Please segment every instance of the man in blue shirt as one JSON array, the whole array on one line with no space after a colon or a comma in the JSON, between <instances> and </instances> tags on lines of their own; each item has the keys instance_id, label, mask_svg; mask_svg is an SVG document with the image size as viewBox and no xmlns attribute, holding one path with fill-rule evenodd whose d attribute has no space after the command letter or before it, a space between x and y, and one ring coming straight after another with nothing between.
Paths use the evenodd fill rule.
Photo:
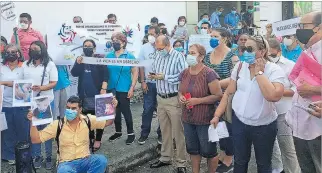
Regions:
<instances>
[{"instance_id":1,"label":"man in blue shirt","mask_svg":"<svg viewBox=\"0 0 322 173\"><path fill-rule=\"evenodd\" d=\"M215 12L211 15L210 21L212 26L212 28L217 28L221 27L221 26L220 22L219 17L222 13L224 10L220 5L219 7L217 7Z\"/></svg>"},{"instance_id":2,"label":"man in blue shirt","mask_svg":"<svg viewBox=\"0 0 322 173\"><path fill-rule=\"evenodd\" d=\"M224 22L226 26L229 30L231 30L232 33L235 37L238 33L238 29L237 31L238 22L240 21L240 18L237 12L236 7L232 7L231 12L232 13L228 13L225 17Z\"/></svg>"},{"instance_id":3,"label":"man in blue shirt","mask_svg":"<svg viewBox=\"0 0 322 173\"><path fill-rule=\"evenodd\" d=\"M54 101L53 118L56 119L63 118L64 114L65 116L65 111L68 97L67 96L67 92L66 90L67 88L70 84L69 75L67 70L67 66L63 65L57 65L58 76L58 80L56 85L54 89Z\"/></svg>"},{"instance_id":4,"label":"man in blue shirt","mask_svg":"<svg viewBox=\"0 0 322 173\"><path fill-rule=\"evenodd\" d=\"M293 35L283 36L283 43L281 43L282 53L283 56L288 59L294 62L296 62L298 58L302 52L302 49L298 43L296 37Z\"/></svg>"}]
</instances>

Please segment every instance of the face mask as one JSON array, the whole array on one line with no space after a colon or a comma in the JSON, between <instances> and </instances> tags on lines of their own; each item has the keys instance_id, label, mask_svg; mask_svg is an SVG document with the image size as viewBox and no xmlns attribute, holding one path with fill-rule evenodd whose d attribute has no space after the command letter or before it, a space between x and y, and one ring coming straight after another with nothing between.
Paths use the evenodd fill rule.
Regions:
<instances>
[{"instance_id":1,"label":"face mask","mask_svg":"<svg viewBox=\"0 0 322 173\"><path fill-rule=\"evenodd\" d=\"M204 22L208 22L210 20L207 18L203 18L202 21Z\"/></svg>"},{"instance_id":2,"label":"face mask","mask_svg":"<svg viewBox=\"0 0 322 173\"><path fill-rule=\"evenodd\" d=\"M216 38L211 38L210 41L210 45L212 48L216 48L219 44L219 40Z\"/></svg>"},{"instance_id":3,"label":"face mask","mask_svg":"<svg viewBox=\"0 0 322 173\"><path fill-rule=\"evenodd\" d=\"M11 62L13 62L17 60L18 58L17 53L6 53L4 58L8 61Z\"/></svg>"},{"instance_id":4,"label":"face mask","mask_svg":"<svg viewBox=\"0 0 322 173\"><path fill-rule=\"evenodd\" d=\"M284 38L283 40L283 44L286 46L288 46L292 45L293 41L292 39Z\"/></svg>"},{"instance_id":5,"label":"face mask","mask_svg":"<svg viewBox=\"0 0 322 173\"><path fill-rule=\"evenodd\" d=\"M155 37L151 35L149 35L148 38L149 43L154 44L155 42Z\"/></svg>"},{"instance_id":6,"label":"face mask","mask_svg":"<svg viewBox=\"0 0 322 173\"><path fill-rule=\"evenodd\" d=\"M41 57L41 52L40 51L30 50L29 53L30 58L32 58L34 60L39 60Z\"/></svg>"},{"instance_id":7,"label":"face mask","mask_svg":"<svg viewBox=\"0 0 322 173\"><path fill-rule=\"evenodd\" d=\"M217 12L218 15L221 15L223 13L221 12Z\"/></svg>"},{"instance_id":8,"label":"face mask","mask_svg":"<svg viewBox=\"0 0 322 173\"><path fill-rule=\"evenodd\" d=\"M299 41L303 44L307 44L311 38L315 33L314 33L313 29L297 29L296 32L296 36Z\"/></svg>"},{"instance_id":9,"label":"face mask","mask_svg":"<svg viewBox=\"0 0 322 173\"><path fill-rule=\"evenodd\" d=\"M65 115L67 120L70 121L74 120L77 116L77 111L69 109L66 109L65 111Z\"/></svg>"},{"instance_id":10,"label":"face mask","mask_svg":"<svg viewBox=\"0 0 322 173\"><path fill-rule=\"evenodd\" d=\"M240 56L239 55L239 59L241 62L245 62L245 58L243 54Z\"/></svg>"},{"instance_id":11,"label":"face mask","mask_svg":"<svg viewBox=\"0 0 322 173\"><path fill-rule=\"evenodd\" d=\"M277 63L280 59L280 57L276 56L274 59L274 56L269 56L269 58L273 63Z\"/></svg>"},{"instance_id":12,"label":"face mask","mask_svg":"<svg viewBox=\"0 0 322 173\"><path fill-rule=\"evenodd\" d=\"M241 29L242 27L242 25L238 25L237 28L237 29Z\"/></svg>"},{"instance_id":13,"label":"face mask","mask_svg":"<svg viewBox=\"0 0 322 173\"><path fill-rule=\"evenodd\" d=\"M88 57L92 57L94 51L93 48L85 47L87 48L84 47L83 49L84 55Z\"/></svg>"},{"instance_id":14,"label":"face mask","mask_svg":"<svg viewBox=\"0 0 322 173\"><path fill-rule=\"evenodd\" d=\"M121 48L121 44L116 42L114 44L113 42L113 47L115 51L119 51Z\"/></svg>"},{"instance_id":15,"label":"face mask","mask_svg":"<svg viewBox=\"0 0 322 173\"><path fill-rule=\"evenodd\" d=\"M248 10L248 13L253 13L253 10Z\"/></svg>"},{"instance_id":16,"label":"face mask","mask_svg":"<svg viewBox=\"0 0 322 173\"><path fill-rule=\"evenodd\" d=\"M200 34L204 34L203 35L207 34L207 29L201 29L200 32Z\"/></svg>"},{"instance_id":17,"label":"face mask","mask_svg":"<svg viewBox=\"0 0 322 173\"><path fill-rule=\"evenodd\" d=\"M184 26L185 24L185 22L184 21L180 21L179 24L180 26Z\"/></svg>"},{"instance_id":18,"label":"face mask","mask_svg":"<svg viewBox=\"0 0 322 173\"><path fill-rule=\"evenodd\" d=\"M165 49L158 51L161 57L166 57L168 53L169 52Z\"/></svg>"},{"instance_id":19,"label":"face mask","mask_svg":"<svg viewBox=\"0 0 322 173\"><path fill-rule=\"evenodd\" d=\"M28 24L22 23L20 23L20 28L22 29L26 29L24 30L28 29Z\"/></svg>"},{"instance_id":20,"label":"face mask","mask_svg":"<svg viewBox=\"0 0 322 173\"><path fill-rule=\"evenodd\" d=\"M173 48L176 50L180 52L183 52L185 50L181 47L176 47L178 48Z\"/></svg>"},{"instance_id":21,"label":"face mask","mask_svg":"<svg viewBox=\"0 0 322 173\"><path fill-rule=\"evenodd\" d=\"M243 53L244 61L249 64L254 64L255 62L256 57L255 59L255 53L254 52L250 52L250 53L246 51Z\"/></svg>"},{"instance_id":22,"label":"face mask","mask_svg":"<svg viewBox=\"0 0 322 173\"><path fill-rule=\"evenodd\" d=\"M187 64L190 66L194 66L198 64L197 57L192 55L188 55L186 59Z\"/></svg>"},{"instance_id":23,"label":"face mask","mask_svg":"<svg viewBox=\"0 0 322 173\"><path fill-rule=\"evenodd\" d=\"M236 14L236 11L231 11L232 14Z\"/></svg>"}]
</instances>

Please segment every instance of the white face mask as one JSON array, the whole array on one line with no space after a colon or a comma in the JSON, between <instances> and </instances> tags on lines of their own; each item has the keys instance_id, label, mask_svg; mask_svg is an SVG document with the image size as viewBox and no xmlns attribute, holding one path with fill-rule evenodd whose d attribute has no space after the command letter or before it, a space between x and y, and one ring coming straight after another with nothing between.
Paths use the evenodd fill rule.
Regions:
<instances>
[{"instance_id":1,"label":"white face mask","mask_svg":"<svg viewBox=\"0 0 322 173\"><path fill-rule=\"evenodd\" d=\"M204 34L203 35L207 34L207 30L205 29L201 29L200 32L200 34Z\"/></svg>"},{"instance_id":2,"label":"white face mask","mask_svg":"<svg viewBox=\"0 0 322 173\"><path fill-rule=\"evenodd\" d=\"M179 24L180 26L184 26L185 24L185 22L184 21L180 21Z\"/></svg>"},{"instance_id":3,"label":"white face mask","mask_svg":"<svg viewBox=\"0 0 322 173\"><path fill-rule=\"evenodd\" d=\"M289 46L292 45L293 41L292 39L285 38L284 37L283 42L285 46Z\"/></svg>"},{"instance_id":4,"label":"white face mask","mask_svg":"<svg viewBox=\"0 0 322 173\"><path fill-rule=\"evenodd\" d=\"M149 35L148 38L149 43L154 44L155 42L155 37L151 35Z\"/></svg>"},{"instance_id":5,"label":"white face mask","mask_svg":"<svg viewBox=\"0 0 322 173\"><path fill-rule=\"evenodd\" d=\"M186 61L189 66L194 66L198 64L197 57L192 55L187 55Z\"/></svg>"},{"instance_id":6,"label":"white face mask","mask_svg":"<svg viewBox=\"0 0 322 173\"><path fill-rule=\"evenodd\" d=\"M20 28L23 29L28 29L28 24L22 23L20 23Z\"/></svg>"},{"instance_id":7,"label":"white face mask","mask_svg":"<svg viewBox=\"0 0 322 173\"><path fill-rule=\"evenodd\" d=\"M278 55L276 58L270 57L269 58L273 63L277 63L280 59L280 57Z\"/></svg>"}]
</instances>

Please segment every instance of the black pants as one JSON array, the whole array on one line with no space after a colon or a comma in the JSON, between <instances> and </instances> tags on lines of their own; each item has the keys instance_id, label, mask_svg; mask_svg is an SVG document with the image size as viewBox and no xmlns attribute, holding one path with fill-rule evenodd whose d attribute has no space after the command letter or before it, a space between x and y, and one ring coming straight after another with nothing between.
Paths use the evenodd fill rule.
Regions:
<instances>
[{"instance_id":1,"label":"black pants","mask_svg":"<svg viewBox=\"0 0 322 173\"><path fill-rule=\"evenodd\" d=\"M95 140L97 141L101 141L104 130L105 129L97 129L96 132L95 137L96 135ZM85 111L84 109L82 113L85 115L90 114L92 115L95 115L95 110L87 110ZM94 133L94 131L91 132Z\"/></svg>"},{"instance_id":2,"label":"black pants","mask_svg":"<svg viewBox=\"0 0 322 173\"><path fill-rule=\"evenodd\" d=\"M114 121L115 127L117 133L121 133L122 131L122 120L121 113L123 114L126 124L127 128L127 132L128 134L132 134L134 133L133 126L133 122L132 115L130 107L130 100L131 99L127 98L128 94L128 92L116 92L116 98L118 102L118 105L116 109L116 116Z\"/></svg>"}]
</instances>

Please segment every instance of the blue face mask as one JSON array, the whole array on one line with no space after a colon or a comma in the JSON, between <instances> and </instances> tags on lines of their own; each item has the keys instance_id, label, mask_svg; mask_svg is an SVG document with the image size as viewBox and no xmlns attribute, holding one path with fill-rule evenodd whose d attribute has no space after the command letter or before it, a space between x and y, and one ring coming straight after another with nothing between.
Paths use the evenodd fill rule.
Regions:
<instances>
[{"instance_id":1,"label":"blue face mask","mask_svg":"<svg viewBox=\"0 0 322 173\"><path fill-rule=\"evenodd\" d=\"M67 120L70 121L74 120L77 116L77 111L76 110L66 109L65 111L65 115Z\"/></svg>"},{"instance_id":2,"label":"blue face mask","mask_svg":"<svg viewBox=\"0 0 322 173\"><path fill-rule=\"evenodd\" d=\"M183 52L185 50L181 47L175 47L177 48L173 48L179 52Z\"/></svg>"},{"instance_id":3,"label":"blue face mask","mask_svg":"<svg viewBox=\"0 0 322 173\"><path fill-rule=\"evenodd\" d=\"M245 51L242 56L243 56L245 62L249 64L254 64L255 62L255 58L256 60L255 55L255 53L253 52L249 52Z\"/></svg>"},{"instance_id":4,"label":"blue face mask","mask_svg":"<svg viewBox=\"0 0 322 173\"><path fill-rule=\"evenodd\" d=\"M169 52L165 49L161 50L157 52L159 53L161 57L166 57L168 53Z\"/></svg>"},{"instance_id":5,"label":"blue face mask","mask_svg":"<svg viewBox=\"0 0 322 173\"><path fill-rule=\"evenodd\" d=\"M214 37L210 39L210 45L212 48L216 48L219 44L219 40L216 38Z\"/></svg>"},{"instance_id":6,"label":"blue face mask","mask_svg":"<svg viewBox=\"0 0 322 173\"><path fill-rule=\"evenodd\" d=\"M210 20L208 18L204 18L203 17L202 22L208 22Z\"/></svg>"},{"instance_id":7,"label":"blue face mask","mask_svg":"<svg viewBox=\"0 0 322 173\"><path fill-rule=\"evenodd\" d=\"M221 15L223 13L221 12L217 12L218 15Z\"/></svg>"},{"instance_id":8,"label":"blue face mask","mask_svg":"<svg viewBox=\"0 0 322 173\"><path fill-rule=\"evenodd\" d=\"M231 11L232 14L236 14L236 11Z\"/></svg>"}]
</instances>

